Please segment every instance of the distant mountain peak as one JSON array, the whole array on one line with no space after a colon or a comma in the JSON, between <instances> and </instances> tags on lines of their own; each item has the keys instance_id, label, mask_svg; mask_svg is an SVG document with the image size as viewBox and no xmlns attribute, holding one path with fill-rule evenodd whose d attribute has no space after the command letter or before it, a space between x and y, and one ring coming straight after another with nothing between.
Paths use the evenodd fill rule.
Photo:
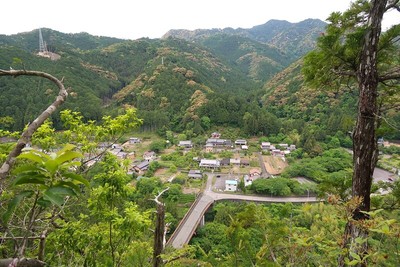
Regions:
<instances>
[{"instance_id":1,"label":"distant mountain peak","mask_svg":"<svg viewBox=\"0 0 400 267\"><path fill-rule=\"evenodd\" d=\"M273 19L263 24L254 26L248 29L242 28L232 29L234 28L229 27L221 29L219 28L190 30L182 29L172 29L170 30L162 36L163 40L170 37L184 39L188 41L201 41L215 35L220 34L236 35L256 41L277 47L285 53L290 54L297 58L299 58L315 47L317 37L323 32L327 24L322 20L310 18L296 23L292 23L285 20L281 20Z\"/></svg>"}]
</instances>

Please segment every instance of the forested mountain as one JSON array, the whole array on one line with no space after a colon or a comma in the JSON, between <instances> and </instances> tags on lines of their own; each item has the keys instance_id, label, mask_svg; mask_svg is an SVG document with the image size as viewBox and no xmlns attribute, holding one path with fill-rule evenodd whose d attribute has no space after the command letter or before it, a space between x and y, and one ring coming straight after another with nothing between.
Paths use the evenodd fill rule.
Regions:
<instances>
[{"instance_id":1,"label":"forested mountain","mask_svg":"<svg viewBox=\"0 0 400 267\"><path fill-rule=\"evenodd\" d=\"M278 133L285 124L297 119L296 130L302 131L306 123L327 122L341 114L337 120L342 121L341 128L344 132L351 127L351 118L354 111L354 95L344 90L340 92L318 91L302 88L301 62L296 62L297 58L313 48L319 33L323 30L324 22L310 19L299 23L273 20L250 29L197 30L192 32L184 30L171 30L161 39L122 40L114 38L94 36L85 33L66 34L48 29L42 29L43 37L51 51L61 55L60 60L54 61L36 55L39 35L38 30L9 36L0 35L0 68L24 68L44 71L64 78L65 86L69 88L70 96L62 108L80 111L86 120L98 120L103 114L115 112L120 105L131 105L137 108L139 116L144 119L143 129L185 131L190 135L198 135L213 126L226 126L239 127L245 135ZM52 100L57 92L43 81L24 78L12 79L3 78L0 82L1 94L0 105L7 108L0 110L0 117L12 117L15 121L1 126L7 129L18 130L33 119L37 113ZM60 127L60 119L56 115L53 120L55 126Z\"/></svg>"},{"instance_id":2,"label":"forested mountain","mask_svg":"<svg viewBox=\"0 0 400 267\"><path fill-rule=\"evenodd\" d=\"M196 128L199 132L205 129L199 125L202 117L207 117L215 124L229 124L239 127L245 112L260 106L259 100L254 97L265 82L284 69L299 56L298 52L289 53L284 42L279 45L274 44L278 39L293 38L297 40L297 47L302 47L301 43L311 49L315 41L315 32L320 31L324 24L320 21L308 20L297 24L282 21L272 21L248 30L243 29L205 30L190 38L181 39L182 35L168 33L161 39L122 40L114 38L92 36L86 33L66 34L48 29L42 29L43 38L46 42L49 50L62 56L59 61L51 61L37 56L39 34L38 30L9 36L0 35L0 48L1 52L0 67L4 69L11 67L41 70L63 78L71 93L69 99L63 107L81 111L86 119L99 119L104 111L111 111L120 104L129 104L138 108L140 114L145 120L144 127L155 129L160 126L173 127L177 129ZM11 125L2 125L14 130L20 129L33 118L41 108L48 104L56 92L45 84L26 79L2 79L0 105L7 107L1 111L0 117L11 116L15 122ZM59 119L54 118L56 126Z\"/></svg>"},{"instance_id":3,"label":"forested mountain","mask_svg":"<svg viewBox=\"0 0 400 267\"><path fill-rule=\"evenodd\" d=\"M107 46L123 41L123 40L115 38L110 37L98 36L94 36L84 32L75 34L70 34L64 33L49 29L41 29L42 31L43 38L46 42L49 50L55 52L59 52L66 47L73 49L87 50L94 49ZM18 47L31 52L38 51L39 47L38 45L39 35L38 30L34 30L30 32L26 32L12 35L4 35L0 34L0 45L3 46L7 45L11 46Z\"/></svg>"},{"instance_id":4,"label":"forested mountain","mask_svg":"<svg viewBox=\"0 0 400 267\"><path fill-rule=\"evenodd\" d=\"M219 34L239 36L250 39L254 41L278 48L281 52L286 54L292 60L299 58L315 47L317 37L324 32L324 29L327 24L321 20L315 19L308 19L298 23L292 23L281 20L270 20L264 24L255 26L249 29L238 28L238 29L229 28L219 29L200 29L192 31L181 29L175 29L171 30L164 35L163 38L171 37L171 36L184 39L191 41L202 42Z\"/></svg>"}]
</instances>

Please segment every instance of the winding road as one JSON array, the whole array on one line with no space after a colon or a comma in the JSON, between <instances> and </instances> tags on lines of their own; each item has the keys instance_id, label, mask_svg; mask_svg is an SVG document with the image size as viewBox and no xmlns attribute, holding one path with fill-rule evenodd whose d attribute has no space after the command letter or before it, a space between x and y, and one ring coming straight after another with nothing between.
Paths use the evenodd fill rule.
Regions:
<instances>
[{"instance_id":1,"label":"winding road","mask_svg":"<svg viewBox=\"0 0 400 267\"><path fill-rule=\"evenodd\" d=\"M218 193L212 191L212 181L215 174L211 173L207 173L208 177L206 189L193 204L173 233L167 243L169 245L175 248L182 248L186 244L188 244L196 229L208 208L216 201L223 200L236 200L258 202L283 203L288 202L296 203L315 202L320 202L317 198L312 196L306 197L266 197L234 194Z\"/></svg>"},{"instance_id":2,"label":"winding road","mask_svg":"<svg viewBox=\"0 0 400 267\"><path fill-rule=\"evenodd\" d=\"M166 244L175 248L181 248L185 245L188 244L208 208L216 201L223 200L236 200L258 202L283 203L289 202L296 203L317 202L321 201L314 196L300 197L266 197L247 195L243 195L228 193L217 193L212 190L212 183L213 179L216 174L212 173L205 173L208 177L205 191L198 197L175 230ZM393 177L393 173L387 171L379 168L376 168L373 175L374 181L390 181ZM269 177L270 175L267 171L263 162L261 153L259 154L259 158L262 171L262 177Z\"/></svg>"}]
</instances>

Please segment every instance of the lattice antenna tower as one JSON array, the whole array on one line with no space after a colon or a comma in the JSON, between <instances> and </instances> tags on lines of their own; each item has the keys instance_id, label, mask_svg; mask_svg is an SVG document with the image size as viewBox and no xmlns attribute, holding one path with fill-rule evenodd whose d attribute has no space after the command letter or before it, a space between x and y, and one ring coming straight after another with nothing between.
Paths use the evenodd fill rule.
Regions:
<instances>
[{"instance_id":1,"label":"lattice antenna tower","mask_svg":"<svg viewBox=\"0 0 400 267\"><path fill-rule=\"evenodd\" d=\"M39 52L47 52L47 49L46 44L43 40L43 38L42 33L40 27L39 30Z\"/></svg>"}]
</instances>

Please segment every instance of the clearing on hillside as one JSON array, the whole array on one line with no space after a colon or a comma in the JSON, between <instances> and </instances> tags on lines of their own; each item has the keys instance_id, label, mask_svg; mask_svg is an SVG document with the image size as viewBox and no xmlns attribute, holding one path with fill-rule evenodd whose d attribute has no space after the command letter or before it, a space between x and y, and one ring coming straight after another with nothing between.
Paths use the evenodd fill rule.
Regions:
<instances>
[{"instance_id":1,"label":"clearing on hillside","mask_svg":"<svg viewBox=\"0 0 400 267\"><path fill-rule=\"evenodd\" d=\"M283 171L288 165L284 158L275 156L263 156L263 158L264 164L268 173L272 175L278 175L283 172Z\"/></svg>"}]
</instances>

